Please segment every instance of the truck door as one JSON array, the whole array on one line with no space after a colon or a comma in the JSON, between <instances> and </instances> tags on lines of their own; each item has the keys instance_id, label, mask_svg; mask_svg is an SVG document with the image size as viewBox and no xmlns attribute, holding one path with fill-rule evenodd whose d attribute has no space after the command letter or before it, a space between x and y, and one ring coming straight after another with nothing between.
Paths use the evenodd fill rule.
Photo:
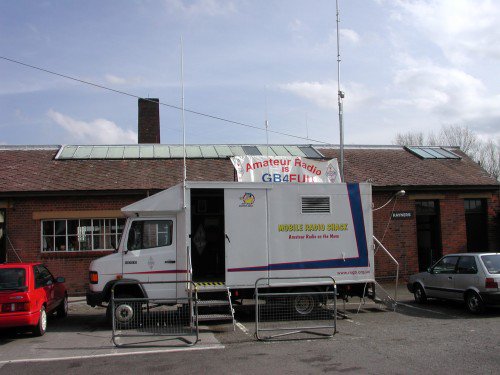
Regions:
<instances>
[{"instance_id":1,"label":"truck door","mask_svg":"<svg viewBox=\"0 0 500 375\"><path fill-rule=\"evenodd\" d=\"M225 230L226 242L225 246L226 254L226 285L231 287L240 286L253 286L257 278L268 277L267 216L267 195L265 189L224 189Z\"/></svg>"},{"instance_id":2,"label":"truck door","mask_svg":"<svg viewBox=\"0 0 500 375\"><path fill-rule=\"evenodd\" d=\"M176 265L176 252L174 230L175 218L139 219L133 221L130 226L127 243L127 252L124 253L123 262L123 268L124 278L134 279L143 282L153 282L176 281L177 270ZM176 285L167 283L156 283L154 284L146 284L145 288L149 298L176 298Z\"/></svg>"}]
</instances>

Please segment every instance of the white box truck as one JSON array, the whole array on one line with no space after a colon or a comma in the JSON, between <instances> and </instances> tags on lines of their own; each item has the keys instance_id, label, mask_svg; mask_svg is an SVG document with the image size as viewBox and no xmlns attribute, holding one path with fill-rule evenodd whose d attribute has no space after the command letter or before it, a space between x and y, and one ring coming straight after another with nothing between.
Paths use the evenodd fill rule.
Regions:
<instances>
[{"instance_id":1,"label":"white box truck","mask_svg":"<svg viewBox=\"0 0 500 375\"><path fill-rule=\"evenodd\" d=\"M93 307L109 301L111 287L119 280L127 280L115 293L135 297L176 299L186 297L185 284L140 284L140 282L185 281L223 284L232 291L232 298L242 298L253 295L256 279L267 278L269 288L277 290L309 287L314 289L310 276L331 276L337 283L341 297L362 293L366 283L374 283L374 264L371 185L367 183L351 184L283 184L220 182L187 182L185 187L180 184L123 208L122 212L128 217L117 252L92 261L89 272L90 282L87 303Z\"/></svg>"}]
</instances>

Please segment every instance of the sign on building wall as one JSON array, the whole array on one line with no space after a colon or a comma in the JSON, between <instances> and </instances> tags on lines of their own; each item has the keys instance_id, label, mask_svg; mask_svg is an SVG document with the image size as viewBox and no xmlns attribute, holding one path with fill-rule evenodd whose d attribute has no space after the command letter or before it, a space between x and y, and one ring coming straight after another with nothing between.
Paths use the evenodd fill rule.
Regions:
<instances>
[{"instance_id":1,"label":"sign on building wall","mask_svg":"<svg viewBox=\"0 0 500 375\"><path fill-rule=\"evenodd\" d=\"M341 181L337 159L333 159L325 161L321 161L298 157L272 156L247 156L233 156L231 160L237 172L239 182L299 183L340 183Z\"/></svg>"},{"instance_id":2,"label":"sign on building wall","mask_svg":"<svg viewBox=\"0 0 500 375\"><path fill-rule=\"evenodd\" d=\"M413 217L413 211L393 211L391 215L392 219L399 220L412 219Z\"/></svg>"}]
</instances>

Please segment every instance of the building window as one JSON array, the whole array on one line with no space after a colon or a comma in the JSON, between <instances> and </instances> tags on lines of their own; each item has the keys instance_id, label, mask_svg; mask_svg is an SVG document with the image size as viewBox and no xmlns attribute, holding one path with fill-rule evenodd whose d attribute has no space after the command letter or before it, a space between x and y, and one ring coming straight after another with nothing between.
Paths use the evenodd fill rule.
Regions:
<instances>
[{"instance_id":1,"label":"building window","mask_svg":"<svg viewBox=\"0 0 500 375\"><path fill-rule=\"evenodd\" d=\"M115 249L119 244L126 219L108 218L106 219L78 219L42 220L42 235L41 248L42 252L65 251L71 252L76 251L111 250Z\"/></svg>"},{"instance_id":2,"label":"building window","mask_svg":"<svg viewBox=\"0 0 500 375\"><path fill-rule=\"evenodd\" d=\"M487 251L488 247L487 203L485 199L465 199L464 204L466 225L467 247L467 251L472 252L482 252Z\"/></svg>"}]
</instances>

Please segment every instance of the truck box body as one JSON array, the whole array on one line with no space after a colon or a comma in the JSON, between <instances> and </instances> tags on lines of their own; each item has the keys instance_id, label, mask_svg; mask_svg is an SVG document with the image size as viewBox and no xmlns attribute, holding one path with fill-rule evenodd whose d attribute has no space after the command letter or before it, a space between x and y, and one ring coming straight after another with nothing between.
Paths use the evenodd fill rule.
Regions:
<instances>
[{"instance_id":1,"label":"truck box body","mask_svg":"<svg viewBox=\"0 0 500 375\"><path fill-rule=\"evenodd\" d=\"M91 285L91 291L99 291L120 272L122 278L141 281L183 281L191 278L196 282L219 282L232 289L254 288L257 278L268 278L270 286L295 286L311 284L310 276L330 276L339 284L356 284L374 281L372 206L371 185L366 183L354 184L277 184L259 183L187 182L185 190L181 184L122 208L128 219L118 253L94 261L90 267L105 278L96 285ZM163 240L152 246L134 247L134 234L139 222L144 222L141 226ZM170 293L179 297L185 293L180 286L172 286ZM154 298L160 291L148 290L147 294ZM121 270L116 268L112 263L120 263ZM144 232L138 236L151 235Z\"/></svg>"}]
</instances>

